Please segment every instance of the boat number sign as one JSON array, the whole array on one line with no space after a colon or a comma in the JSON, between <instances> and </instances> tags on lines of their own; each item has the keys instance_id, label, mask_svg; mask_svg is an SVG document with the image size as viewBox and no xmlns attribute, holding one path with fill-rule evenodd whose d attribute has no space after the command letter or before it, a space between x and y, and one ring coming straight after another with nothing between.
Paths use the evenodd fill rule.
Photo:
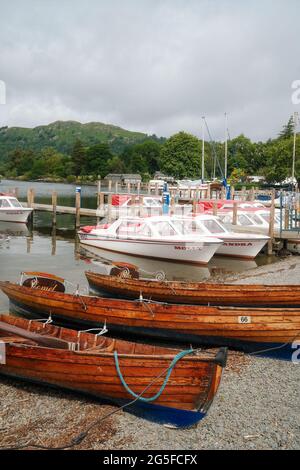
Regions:
<instances>
[{"instance_id":1,"label":"boat number sign","mask_svg":"<svg viewBox=\"0 0 300 470\"><path fill-rule=\"evenodd\" d=\"M238 316L238 323L241 324L250 324L251 322L251 316Z\"/></svg>"},{"instance_id":2,"label":"boat number sign","mask_svg":"<svg viewBox=\"0 0 300 470\"><path fill-rule=\"evenodd\" d=\"M2 341L0 341L0 364L6 364L6 346L4 342Z\"/></svg>"}]
</instances>

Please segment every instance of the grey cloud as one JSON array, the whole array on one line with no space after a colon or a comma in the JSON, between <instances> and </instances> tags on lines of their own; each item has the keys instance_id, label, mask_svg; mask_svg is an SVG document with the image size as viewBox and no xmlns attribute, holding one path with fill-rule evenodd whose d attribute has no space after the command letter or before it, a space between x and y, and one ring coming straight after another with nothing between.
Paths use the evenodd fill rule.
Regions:
<instances>
[{"instance_id":1,"label":"grey cloud","mask_svg":"<svg viewBox=\"0 0 300 470\"><path fill-rule=\"evenodd\" d=\"M216 1L178 0L88 0L84 2L76 0L47 1L15 0L9 3L0 0L0 78L7 83L7 125L39 125L59 119L75 119L84 122L95 120L112 123L131 129L167 136L181 129L201 135L201 116L205 113L213 137L223 139L223 116L225 110L229 115L229 127L232 136L243 133L257 140L274 136L295 109L291 102L291 82L300 78L298 28L300 5L298 0L283 1L257 0L242 2L231 0Z\"/></svg>"}]
</instances>

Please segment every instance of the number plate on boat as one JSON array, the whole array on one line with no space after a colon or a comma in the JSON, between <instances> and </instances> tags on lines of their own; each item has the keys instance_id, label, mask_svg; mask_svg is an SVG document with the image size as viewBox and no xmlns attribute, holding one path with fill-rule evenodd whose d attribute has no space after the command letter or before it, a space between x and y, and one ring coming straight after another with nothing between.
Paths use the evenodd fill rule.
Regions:
<instances>
[{"instance_id":1,"label":"number plate on boat","mask_svg":"<svg viewBox=\"0 0 300 470\"><path fill-rule=\"evenodd\" d=\"M6 364L6 347L5 343L0 341L0 364Z\"/></svg>"},{"instance_id":2,"label":"number plate on boat","mask_svg":"<svg viewBox=\"0 0 300 470\"><path fill-rule=\"evenodd\" d=\"M238 319L238 323L243 324L247 324L251 323L251 316L239 316Z\"/></svg>"}]
</instances>

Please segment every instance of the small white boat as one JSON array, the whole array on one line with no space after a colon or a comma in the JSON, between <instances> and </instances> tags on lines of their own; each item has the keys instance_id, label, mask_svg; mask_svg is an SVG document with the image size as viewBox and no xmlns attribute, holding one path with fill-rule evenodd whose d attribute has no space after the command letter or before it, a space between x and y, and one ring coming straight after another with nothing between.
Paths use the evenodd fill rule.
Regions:
<instances>
[{"instance_id":1,"label":"small white boat","mask_svg":"<svg viewBox=\"0 0 300 470\"><path fill-rule=\"evenodd\" d=\"M213 237L188 235L183 235L176 229L169 216L156 216L158 217L140 218L120 218L110 225L91 227L83 227L78 233L81 244L97 247L106 250L120 253L124 253L142 257L205 265L209 262L218 248L222 245L223 241L217 237Z\"/></svg>"},{"instance_id":2,"label":"small white boat","mask_svg":"<svg viewBox=\"0 0 300 470\"><path fill-rule=\"evenodd\" d=\"M233 216L232 212L228 212L220 213L218 215L223 223L226 227L233 228L240 232L240 231L244 231L265 234L269 233L270 214L270 210L264 209L265 210L245 211L238 211L237 218L237 225L233 225ZM275 210L274 225L275 232L280 230L280 211Z\"/></svg>"},{"instance_id":3,"label":"small white boat","mask_svg":"<svg viewBox=\"0 0 300 470\"><path fill-rule=\"evenodd\" d=\"M16 197L8 195L0 194L0 221L9 222L26 223L33 209L23 207L21 203L17 199Z\"/></svg>"},{"instance_id":4,"label":"small white boat","mask_svg":"<svg viewBox=\"0 0 300 470\"><path fill-rule=\"evenodd\" d=\"M254 259L262 249L269 239L268 236L250 233L237 233L232 231L228 231L218 218L212 215L199 215L192 218L172 218L173 222L181 233L187 235L191 234L210 237L216 237L223 240L223 244L217 249L216 254L219 255L245 259Z\"/></svg>"}]
</instances>

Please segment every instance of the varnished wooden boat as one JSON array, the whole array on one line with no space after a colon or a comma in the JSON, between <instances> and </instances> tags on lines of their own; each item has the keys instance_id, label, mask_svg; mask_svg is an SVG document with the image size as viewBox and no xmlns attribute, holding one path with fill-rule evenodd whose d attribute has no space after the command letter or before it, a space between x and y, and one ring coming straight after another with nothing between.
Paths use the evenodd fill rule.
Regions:
<instances>
[{"instance_id":1,"label":"varnished wooden boat","mask_svg":"<svg viewBox=\"0 0 300 470\"><path fill-rule=\"evenodd\" d=\"M261 351L263 355L280 357L290 360L293 352L292 344L300 335L300 308L262 308L226 307L171 304L145 301L141 299L134 301L65 293L51 290L44 290L42 278L39 284L34 287L28 287L8 282L0 282L0 289L10 298L12 310L19 313L36 317L52 315L56 322L78 326L98 327L106 323L109 330L132 335L153 337L184 342L188 344L198 344L212 346L227 346L247 352L257 353Z\"/></svg>"},{"instance_id":2,"label":"varnished wooden boat","mask_svg":"<svg viewBox=\"0 0 300 470\"><path fill-rule=\"evenodd\" d=\"M106 275L93 272L87 270L86 276L90 286L96 293L116 297L134 299L138 299L140 295L147 299L151 299L157 301L186 304L211 305L249 306L270 307L300 307L300 285L254 285L220 284L191 282L161 281L157 280L141 279L137 277L122 277L122 275ZM132 273L132 269L130 270L124 271ZM121 271L116 269L116 273Z\"/></svg>"},{"instance_id":3,"label":"varnished wooden boat","mask_svg":"<svg viewBox=\"0 0 300 470\"><path fill-rule=\"evenodd\" d=\"M85 393L122 406L138 398L127 410L153 420L178 427L192 425L204 417L216 393L220 382L222 370L226 362L226 349L219 350L217 354L200 352L195 350L182 352L172 349L118 340L85 332L80 332L34 321L1 314L0 319L0 374L10 377ZM158 395L152 402L148 400Z\"/></svg>"}]
</instances>

